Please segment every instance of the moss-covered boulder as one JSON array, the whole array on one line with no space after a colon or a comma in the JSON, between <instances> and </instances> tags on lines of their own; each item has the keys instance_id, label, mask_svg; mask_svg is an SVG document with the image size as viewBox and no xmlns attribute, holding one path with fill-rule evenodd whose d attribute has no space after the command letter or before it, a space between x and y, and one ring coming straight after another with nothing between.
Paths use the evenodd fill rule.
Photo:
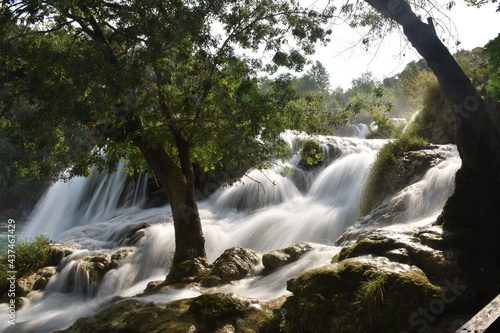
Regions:
<instances>
[{"instance_id":1,"label":"moss-covered boulder","mask_svg":"<svg viewBox=\"0 0 500 333\"><path fill-rule=\"evenodd\" d=\"M344 247L335 258L336 261L341 261L345 259L365 255L372 255L383 256L393 261L417 266L424 271L431 281L439 284L446 280L451 280L462 275L459 269L458 261L460 257L459 253L450 249L446 249L446 242L443 236L443 232L441 228L436 226L409 231L407 233L384 229L375 229L361 235L353 245Z\"/></svg>"},{"instance_id":2,"label":"moss-covered boulder","mask_svg":"<svg viewBox=\"0 0 500 333\"><path fill-rule=\"evenodd\" d=\"M263 255L262 262L265 268L264 273L269 273L283 266L293 262L297 260L304 254L312 250L318 246L318 244L307 242L301 242L285 248L274 250Z\"/></svg>"},{"instance_id":3,"label":"moss-covered boulder","mask_svg":"<svg viewBox=\"0 0 500 333\"><path fill-rule=\"evenodd\" d=\"M287 288L294 293L282 307L287 310L281 326L283 332L337 333L392 332L411 331L412 326L409 321L414 313L418 314L419 308L425 309L433 300L441 297L442 288L431 283L427 278L424 272L415 266L393 262L384 257L360 256L307 271L288 281Z\"/></svg>"},{"instance_id":4,"label":"moss-covered boulder","mask_svg":"<svg viewBox=\"0 0 500 333\"><path fill-rule=\"evenodd\" d=\"M144 302L132 299L116 302L108 306L97 313L86 318L81 318L70 327L58 332L73 333L106 333L111 332L144 333L155 332L184 333L188 332L211 333L234 332L250 333L263 332L271 333L270 324L283 303L285 298L261 303L240 297L234 294L218 294L206 294L194 298L178 300L168 303L162 303Z\"/></svg>"},{"instance_id":5,"label":"moss-covered boulder","mask_svg":"<svg viewBox=\"0 0 500 333\"><path fill-rule=\"evenodd\" d=\"M261 262L259 256L252 250L241 247L235 247L226 250L214 263L213 267L209 274L204 278L202 279L201 284L207 287L225 284L236 280L240 280L255 273L256 266Z\"/></svg>"}]
</instances>

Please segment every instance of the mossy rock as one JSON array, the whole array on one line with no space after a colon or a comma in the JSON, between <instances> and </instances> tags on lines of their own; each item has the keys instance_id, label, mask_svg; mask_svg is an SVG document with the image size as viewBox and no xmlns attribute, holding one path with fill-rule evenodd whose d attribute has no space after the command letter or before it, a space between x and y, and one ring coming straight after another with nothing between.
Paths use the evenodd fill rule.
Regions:
<instances>
[{"instance_id":1,"label":"mossy rock","mask_svg":"<svg viewBox=\"0 0 500 333\"><path fill-rule=\"evenodd\" d=\"M88 317L79 319L69 328L58 332L61 333L97 333L120 332L125 333L160 332L183 333L188 332L193 323L181 320L182 316L189 308L190 304L190 300L181 300L170 303L166 306L157 306L153 302L147 303L136 300L124 300L110 305L97 313Z\"/></svg>"},{"instance_id":2,"label":"mossy rock","mask_svg":"<svg viewBox=\"0 0 500 333\"><path fill-rule=\"evenodd\" d=\"M79 319L70 327L57 333L106 333L110 332L131 333L156 333L160 332L179 333L193 332L206 333L233 332L252 333L263 332L268 333L275 332L272 320L284 302L284 298L262 303L256 306L255 301L245 299L233 294L216 293L203 295L193 298L174 301L166 304L140 301L131 299L127 300L116 299L109 305L98 312L88 317Z\"/></svg>"},{"instance_id":3,"label":"mossy rock","mask_svg":"<svg viewBox=\"0 0 500 333\"><path fill-rule=\"evenodd\" d=\"M393 262L383 257L363 256L344 260L340 262L307 271L295 278L288 281L287 288L294 293L283 306L287 311L282 327L284 332L301 332L320 333L331 332L339 333L392 332L411 331L408 318L421 307L425 308L434 299L440 297L442 289L430 283L424 272L417 267Z\"/></svg>"},{"instance_id":4,"label":"mossy rock","mask_svg":"<svg viewBox=\"0 0 500 333\"><path fill-rule=\"evenodd\" d=\"M344 259L365 255L374 255L386 257L394 261L418 266L419 268L423 270L432 282L441 285L444 280L451 280L458 276L463 276L458 267L459 253L450 249L446 249L446 242L442 235L442 231L440 227L432 227L407 233L403 233L384 229L374 229L360 236L354 244L344 247L334 259L334 261L340 261Z\"/></svg>"},{"instance_id":5,"label":"mossy rock","mask_svg":"<svg viewBox=\"0 0 500 333\"><path fill-rule=\"evenodd\" d=\"M248 311L251 304L249 301L238 297L234 294L227 294L217 293L215 294L205 294L193 299L189 309L189 313L202 322L206 329L214 329L218 327L222 327L227 324L235 321L247 311Z\"/></svg>"},{"instance_id":6,"label":"mossy rock","mask_svg":"<svg viewBox=\"0 0 500 333\"><path fill-rule=\"evenodd\" d=\"M257 264L260 264L260 257L252 250L241 247L235 247L226 250L214 263L213 267L209 274L201 281L201 285L208 287L228 283L245 278L253 274Z\"/></svg>"},{"instance_id":7,"label":"mossy rock","mask_svg":"<svg viewBox=\"0 0 500 333\"><path fill-rule=\"evenodd\" d=\"M177 264L176 268L172 267L166 279L159 287L160 288L171 285L184 285L189 284L194 282L198 282L206 276L209 272L212 266L208 262L207 258L198 257L191 260L187 260L178 264ZM154 292L156 290L149 290Z\"/></svg>"}]
</instances>

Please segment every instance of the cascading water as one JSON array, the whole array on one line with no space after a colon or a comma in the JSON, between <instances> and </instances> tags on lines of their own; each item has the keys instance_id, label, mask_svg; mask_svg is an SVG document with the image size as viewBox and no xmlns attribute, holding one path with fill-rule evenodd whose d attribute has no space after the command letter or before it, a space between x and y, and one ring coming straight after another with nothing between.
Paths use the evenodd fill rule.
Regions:
<instances>
[{"instance_id":1,"label":"cascading water","mask_svg":"<svg viewBox=\"0 0 500 333\"><path fill-rule=\"evenodd\" d=\"M147 176L142 174L137 177L137 181L130 182L130 177L124 172L125 162L119 162L117 171L111 174L97 174L96 169L93 169L93 176L87 179L82 177L76 177L67 182L60 181L54 184L42 198L32 214L25 233L27 237L39 234L43 234L52 239L64 238L64 232L79 226L87 227L96 223L107 219L130 208L135 209L139 208L144 202L147 183Z\"/></svg>"},{"instance_id":2,"label":"cascading water","mask_svg":"<svg viewBox=\"0 0 500 333\"><path fill-rule=\"evenodd\" d=\"M145 182L144 178L125 192L127 178L122 171L112 175L93 176L89 179L76 178L66 183L58 183L44 196L31 219L26 234L31 235L42 233L56 240L71 244L75 249L72 255L65 258L45 289L30 296L32 302L17 312L17 322L15 328L0 325L0 332L50 332L67 327L79 318L93 313L113 300L116 296L131 297L142 292L149 281L165 279L174 250L174 232L171 212L168 206L144 210L140 208ZM209 260L213 261L226 249L235 246L249 247L260 254L302 241L308 241L322 244L296 262L267 275L247 279L233 285L218 287L214 291L233 292L264 301L287 294L285 281L303 271L327 263L339 249L332 245L345 228L354 223L359 216L358 209L361 190L377 151L386 141L318 136L326 161L313 171L305 171L297 167L300 159L296 154L287 164L263 171L253 170L232 186L220 188L213 196L199 205ZM440 210L453 185L450 173L454 174L458 154L451 148L447 148L449 153L448 159L430 170L420 182L404 190L409 206L407 220L418 219L424 212ZM123 258L118 267L108 270L96 284L88 270L89 257L123 250ZM168 292L140 298L163 302L198 295L198 290L172 290ZM128 232L145 224L150 225L136 244L124 247L123 238ZM296 153L297 141L305 137L287 133L284 137ZM444 199L436 199L433 194L446 191ZM294 171L283 174L284 168Z\"/></svg>"}]
</instances>

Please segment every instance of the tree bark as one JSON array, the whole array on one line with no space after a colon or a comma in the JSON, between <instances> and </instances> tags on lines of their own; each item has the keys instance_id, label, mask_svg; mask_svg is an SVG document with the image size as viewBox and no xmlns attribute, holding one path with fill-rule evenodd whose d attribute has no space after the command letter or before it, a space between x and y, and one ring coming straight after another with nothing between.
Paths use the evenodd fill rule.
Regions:
<instances>
[{"instance_id":1,"label":"tree bark","mask_svg":"<svg viewBox=\"0 0 500 333\"><path fill-rule=\"evenodd\" d=\"M179 156L181 163L181 167L169 156L163 147L157 147L151 146L142 138L135 138L134 143L141 151L147 163L151 168L167 194L172 211L175 231L175 252L171 268L167 279L168 283L176 283L189 275L189 268L195 259L206 259L205 244L205 240L203 235L201 221L195 197L194 186L194 174L192 166L190 162L190 153L188 144L180 139L178 144Z\"/></svg>"}]
</instances>

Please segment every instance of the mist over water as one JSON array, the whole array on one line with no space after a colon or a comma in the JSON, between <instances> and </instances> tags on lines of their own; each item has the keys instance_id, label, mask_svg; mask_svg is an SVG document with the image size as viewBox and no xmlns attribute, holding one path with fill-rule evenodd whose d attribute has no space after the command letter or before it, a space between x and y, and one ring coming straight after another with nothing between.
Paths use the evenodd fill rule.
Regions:
<instances>
[{"instance_id":1,"label":"mist over water","mask_svg":"<svg viewBox=\"0 0 500 333\"><path fill-rule=\"evenodd\" d=\"M79 318L89 315L111 302L116 296L133 297L143 291L149 281L163 280L168 272L174 251L174 231L170 206L148 209L142 209L146 192L146 179L144 175L132 181L121 170L126 166L120 165L116 173L109 175L95 175L88 179L76 178L66 183L58 182L44 195L30 219L24 235L46 234L51 240L63 242L73 247L74 252L63 260L57 273L42 292L33 293L30 303L17 312L16 326L8 328L5 322L0 322L0 332L50 332L67 327ZM244 246L261 254L303 241L318 243L318 247L298 260L268 275L250 278L231 285L214 288L210 291L233 292L264 301L286 294L286 280L308 269L326 264L340 249L332 245L345 228L353 224L359 217L359 206L362 189L377 151L387 141L318 136L325 154L325 164L308 172L298 168L297 143L305 136L285 133L285 140L289 142L295 156L288 162L268 170L250 170L247 175L231 186L218 189L210 198L199 203L208 259L213 262L225 249L236 246ZM429 170L422 180L396 194L410 203L402 221L406 223L438 215L453 188L454 173L461 164L454 146L442 146L448 155L447 159ZM99 286L92 285L83 258L123 247L123 237L130 230L145 222L151 225L136 244L127 248L126 256L120 266L107 272ZM158 302L167 302L175 299L198 296L199 290L176 290L141 298ZM295 172L284 173L284 167Z\"/></svg>"}]
</instances>

